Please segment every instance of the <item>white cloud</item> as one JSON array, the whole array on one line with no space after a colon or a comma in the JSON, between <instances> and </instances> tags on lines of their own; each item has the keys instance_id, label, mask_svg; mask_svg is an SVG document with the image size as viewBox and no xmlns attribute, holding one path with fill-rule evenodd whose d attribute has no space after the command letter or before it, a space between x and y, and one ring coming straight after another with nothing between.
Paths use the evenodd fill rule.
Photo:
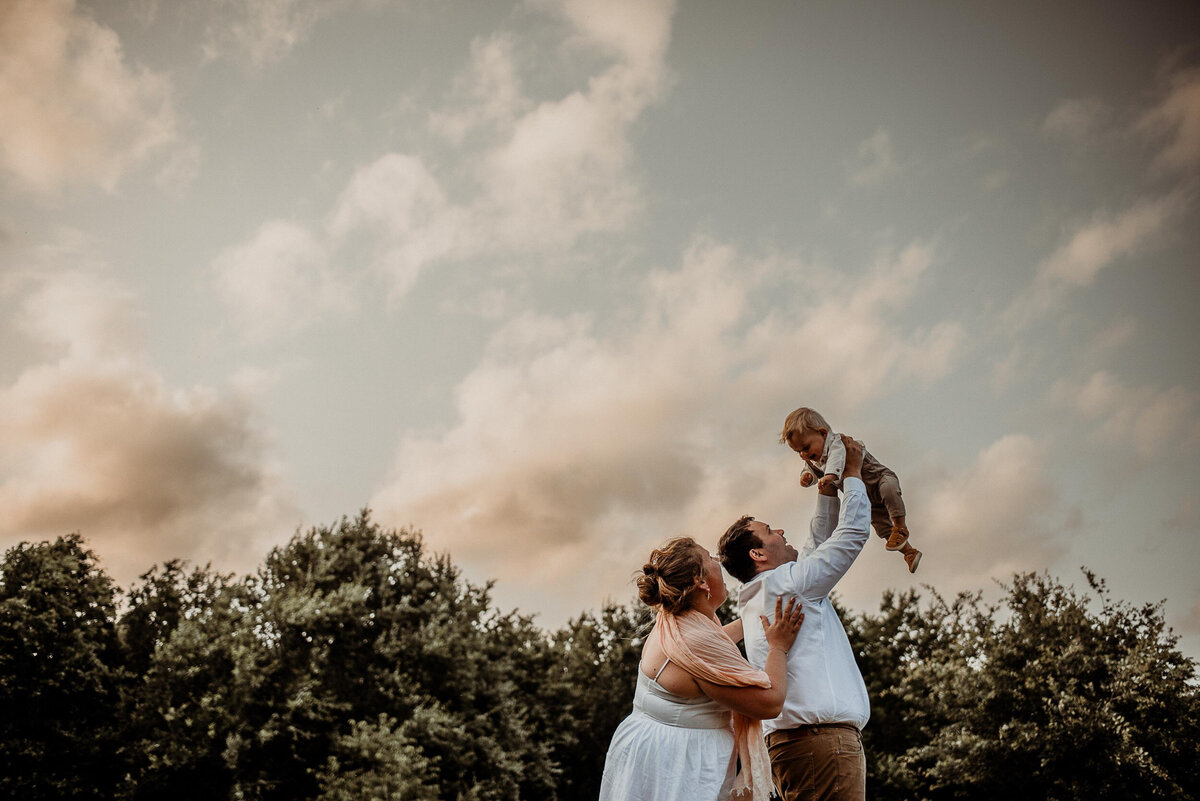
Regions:
<instances>
[{"instance_id":1,"label":"white cloud","mask_svg":"<svg viewBox=\"0 0 1200 801\"><path fill-rule=\"evenodd\" d=\"M889 135L886 130L880 128L869 138L860 143L857 155L857 162L850 176L851 183L860 186L876 184L898 173L899 169L895 159Z\"/></svg>"},{"instance_id":2,"label":"white cloud","mask_svg":"<svg viewBox=\"0 0 1200 801\"><path fill-rule=\"evenodd\" d=\"M18 320L27 333L44 342L64 346L70 359L78 361L118 358L141 345L132 293L87 271L78 270L57 274L27 298Z\"/></svg>"},{"instance_id":3,"label":"white cloud","mask_svg":"<svg viewBox=\"0 0 1200 801\"><path fill-rule=\"evenodd\" d=\"M1176 222L1189 205L1185 193L1175 192L1161 197L1142 199L1116 215L1099 213L1089 222L1070 232L1065 241L1040 263L1034 281L1027 291L1021 294L1004 315L1011 324L1026 323L1058 306L1072 289L1091 284L1100 272L1123 259L1128 259L1146 250L1155 240L1155 236Z\"/></svg>"},{"instance_id":4,"label":"white cloud","mask_svg":"<svg viewBox=\"0 0 1200 801\"><path fill-rule=\"evenodd\" d=\"M45 334L49 343L66 346L60 359L25 368L9 386L0 386L0 438L6 445L0 460L0 542L48 538L79 530L101 556L107 570L120 582L127 582L156 561L176 557L211 560L223 569L250 569L260 560L267 545L283 538L301 521L267 452L267 443L253 411L244 400L202 387L173 389L130 348L125 350L131 297L102 280L77 274L50 277L26 299L23 315L29 333ZM72 312L89 310L73 320Z\"/></svg>"},{"instance_id":5,"label":"white cloud","mask_svg":"<svg viewBox=\"0 0 1200 801\"><path fill-rule=\"evenodd\" d=\"M492 339L485 357L456 389L457 422L448 430L406 436L398 446L393 471L371 502L383 521L420 526L435 549L447 549L477 577L498 577L498 598L527 610L559 609L565 617L610 595L621 600L637 558L670 535L689 534L712 546L726 524L748 509L775 509L794 496L794 478L780 476L780 466L795 462L775 441L785 413L802 402L842 406L842 420L933 349L951 359L952 326L935 326L911 336L892 323L931 256L927 246L916 245L879 260L863 280L838 283L814 270L777 260L747 261L729 248L702 240L687 251L680 270L654 272L630 292L644 302L617 320L525 314L509 321ZM809 280L846 287L831 308L818 307L797 283ZM756 302L764 294L784 304L781 313L764 315Z\"/></svg>"},{"instance_id":6,"label":"white cloud","mask_svg":"<svg viewBox=\"0 0 1200 801\"><path fill-rule=\"evenodd\" d=\"M393 298L403 297L426 267L437 262L510 254L560 253L588 234L621 230L643 206L640 183L633 168L631 138L634 122L663 89L672 4L664 2L588 2L538 3L569 23L569 46L594 48L613 61L588 80L586 89L570 92L566 97L535 103L522 95L514 52L518 46L516 35L502 31L472 42L469 70L458 80L448 107L431 115L430 126L456 143L475 144L469 133L483 131L482 146L461 147L452 166L440 171L437 161L409 153L388 153L358 170L331 209L324 239L292 228L291 239L305 241L304 252L324 251L332 260L357 234L370 236L375 269L389 280ZM282 308L250 270L249 287L231 286L248 259L266 248L261 232L254 243L241 246L222 261L223 292L245 323L262 317L270 330L278 328L270 311ZM455 175L459 197L452 197L442 175ZM266 272L282 270L281 260L264 259Z\"/></svg>"},{"instance_id":7,"label":"white cloud","mask_svg":"<svg viewBox=\"0 0 1200 801\"><path fill-rule=\"evenodd\" d=\"M222 12L217 15L217 22L208 30L204 49L209 58L233 56L246 60L251 67L258 68L280 60L308 39L312 29L319 21L347 5L347 0L225 0L218 5Z\"/></svg>"},{"instance_id":8,"label":"white cloud","mask_svg":"<svg viewBox=\"0 0 1200 801\"><path fill-rule=\"evenodd\" d=\"M1134 338L1138 331L1138 320L1132 316L1124 316L1115 320L1108 326L1097 334L1090 344L1090 350L1097 353L1115 350L1129 344Z\"/></svg>"},{"instance_id":9,"label":"white cloud","mask_svg":"<svg viewBox=\"0 0 1200 801\"><path fill-rule=\"evenodd\" d=\"M347 289L329 269L323 247L305 228L293 222L277 220L265 223L248 243L226 250L217 257L213 266L218 290L235 315L241 332L253 341L263 341L282 334L297 331L309 325L327 310L346 308L349 302Z\"/></svg>"},{"instance_id":10,"label":"white cloud","mask_svg":"<svg viewBox=\"0 0 1200 801\"><path fill-rule=\"evenodd\" d=\"M1055 383L1050 390L1050 400L1076 412L1085 420L1095 424L1093 439L1129 466L1139 466L1175 453L1193 450L1200 442L1200 424L1197 420L1198 393L1181 386L1161 390L1153 386L1129 387L1108 371L1097 371L1081 383L1065 379Z\"/></svg>"},{"instance_id":11,"label":"white cloud","mask_svg":"<svg viewBox=\"0 0 1200 801\"><path fill-rule=\"evenodd\" d=\"M127 66L120 41L114 31L96 22L87 11L77 9L73 0L14 0L0 4L0 108L4 109L4 124L0 126L0 166L30 190L49 195L71 185L97 185L110 191L127 171L176 138L176 124L170 101L170 84L163 75Z\"/></svg>"},{"instance_id":12,"label":"white cloud","mask_svg":"<svg viewBox=\"0 0 1200 801\"><path fill-rule=\"evenodd\" d=\"M1200 163L1200 69L1191 69L1178 72L1171 76L1167 93L1160 103L1147 112L1137 123L1136 130L1162 145L1162 149L1155 159L1155 168L1166 171L1193 171Z\"/></svg>"},{"instance_id":13,"label":"white cloud","mask_svg":"<svg viewBox=\"0 0 1200 801\"><path fill-rule=\"evenodd\" d=\"M982 450L973 464L961 471L926 480L930 486L921 490L920 517L911 521L914 543L931 557L921 565L928 580L933 580L932 569L954 582L953 590L984 587L990 578L1006 578L1016 571L1043 569L1052 564L1065 550L1062 523L1056 521L1058 493L1047 465L1044 447L1025 434L1013 434L1002 437ZM906 495L911 494L911 487L905 486ZM952 588L939 586L942 592Z\"/></svg>"},{"instance_id":14,"label":"white cloud","mask_svg":"<svg viewBox=\"0 0 1200 801\"><path fill-rule=\"evenodd\" d=\"M1200 595L1198 595L1187 614L1183 617L1177 625L1179 629L1187 632L1200 633Z\"/></svg>"},{"instance_id":15,"label":"white cloud","mask_svg":"<svg viewBox=\"0 0 1200 801\"><path fill-rule=\"evenodd\" d=\"M1062 102L1049 112L1042 125L1042 131L1048 135L1076 141L1086 140L1099 130L1109 115L1109 108L1096 98L1069 99Z\"/></svg>"},{"instance_id":16,"label":"white cloud","mask_svg":"<svg viewBox=\"0 0 1200 801\"><path fill-rule=\"evenodd\" d=\"M652 73L657 72L659 63L663 57L670 37L670 20L676 3L670 0L534 0L533 5L558 12L573 25L584 44L604 48L617 55L622 61L636 66L645 65Z\"/></svg>"},{"instance_id":17,"label":"white cloud","mask_svg":"<svg viewBox=\"0 0 1200 801\"><path fill-rule=\"evenodd\" d=\"M585 0L543 4L560 9L582 44L598 47L616 57L617 61L589 80L586 90L573 92L561 99L543 102L515 119L508 136L480 160L481 198L474 211L482 224L476 248L494 247L496 240L516 250L567 246L587 233L616 230L626 225L642 206L640 183L632 170L631 128L638 118L661 94L666 78L664 61L674 3Z\"/></svg>"},{"instance_id":18,"label":"white cloud","mask_svg":"<svg viewBox=\"0 0 1200 801\"><path fill-rule=\"evenodd\" d=\"M804 276L804 285L796 290L818 300L801 309L775 311L750 333L748 341L762 351L754 373L756 380L772 385L796 385L795 366L801 359L804 382L825 386L828 399L838 406L852 406L871 398L887 383L933 380L946 374L965 345L965 330L956 321L938 321L926 327L912 326L902 335L892 326L885 323L907 304L933 260L934 246L916 241L898 252L891 248L881 249L867 274L860 278L835 273ZM855 363L855 370L845 371L844 364Z\"/></svg>"},{"instance_id":19,"label":"white cloud","mask_svg":"<svg viewBox=\"0 0 1200 801\"><path fill-rule=\"evenodd\" d=\"M1037 279L1039 286L1047 290L1059 286L1079 286L1091 283L1098 272L1119 258L1134 254L1153 235L1162 230L1182 209L1185 200L1179 195L1174 194L1149 200L1144 200L1113 217L1096 219L1075 231L1067 242L1060 247L1040 265Z\"/></svg>"},{"instance_id":20,"label":"white cloud","mask_svg":"<svg viewBox=\"0 0 1200 801\"><path fill-rule=\"evenodd\" d=\"M391 278L394 294L401 295L407 291L422 269L429 263L445 257L457 247L463 232L470 224L465 212L450 203L438 181L421 160L409 155L389 154L357 172L337 201L331 215L329 229L333 242L339 244L353 233L366 230L377 236L377 268Z\"/></svg>"},{"instance_id":21,"label":"white cloud","mask_svg":"<svg viewBox=\"0 0 1200 801\"><path fill-rule=\"evenodd\" d=\"M514 54L515 45L514 36L506 32L501 32L488 37L479 37L471 43L471 63L467 72L456 79L453 93L458 101L448 108L430 112L430 127L458 146L470 132L483 127L507 131L517 114L528 109L530 101L522 95L521 83Z\"/></svg>"}]
</instances>

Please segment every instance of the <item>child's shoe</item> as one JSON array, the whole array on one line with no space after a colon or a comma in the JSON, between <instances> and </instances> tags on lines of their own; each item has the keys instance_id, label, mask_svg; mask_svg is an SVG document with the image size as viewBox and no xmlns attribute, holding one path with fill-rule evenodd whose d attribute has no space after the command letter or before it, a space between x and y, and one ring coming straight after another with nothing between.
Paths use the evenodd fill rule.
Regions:
<instances>
[{"instance_id":1,"label":"child's shoe","mask_svg":"<svg viewBox=\"0 0 1200 801\"><path fill-rule=\"evenodd\" d=\"M922 558L922 552L918 550L914 549L903 555L903 557L908 566L910 574L915 573Z\"/></svg>"},{"instance_id":2,"label":"child's shoe","mask_svg":"<svg viewBox=\"0 0 1200 801\"><path fill-rule=\"evenodd\" d=\"M903 548L909 537L909 532L905 529L897 527L893 527L892 531L886 542L886 549L889 551L897 551Z\"/></svg>"}]
</instances>

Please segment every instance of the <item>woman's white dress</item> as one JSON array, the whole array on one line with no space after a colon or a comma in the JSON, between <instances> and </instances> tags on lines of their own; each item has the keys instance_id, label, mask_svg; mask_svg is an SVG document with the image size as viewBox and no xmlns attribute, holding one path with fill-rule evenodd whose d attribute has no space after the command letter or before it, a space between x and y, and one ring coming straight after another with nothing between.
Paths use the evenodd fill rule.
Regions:
<instances>
[{"instance_id":1,"label":"woman's white dress","mask_svg":"<svg viewBox=\"0 0 1200 801\"><path fill-rule=\"evenodd\" d=\"M726 801L735 778L736 758L729 710L706 696L687 698L674 695L639 669L632 712L616 729L607 753L599 801Z\"/></svg>"}]
</instances>

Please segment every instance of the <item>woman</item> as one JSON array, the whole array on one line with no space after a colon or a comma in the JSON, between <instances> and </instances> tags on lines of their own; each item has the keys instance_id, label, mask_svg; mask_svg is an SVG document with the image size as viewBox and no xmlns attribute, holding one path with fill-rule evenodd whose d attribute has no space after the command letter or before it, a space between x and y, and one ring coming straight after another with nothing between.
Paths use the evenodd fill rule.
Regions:
<instances>
[{"instance_id":1,"label":"woman","mask_svg":"<svg viewBox=\"0 0 1200 801\"><path fill-rule=\"evenodd\" d=\"M653 552L637 579L640 600L659 611L656 621L643 649L632 713L616 728L606 758L599 801L723 801L731 795L747 795L755 801L767 801L771 790L770 769L759 721L779 715L786 692L786 657L803 619L801 608L793 598L784 609L778 600L773 624L761 618L770 650L765 671L755 670L740 654L734 642L742 638L742 621L721 627L715 612L727 596L720 564L691 538L675 538Z\"/></svg>"}]
</instances>

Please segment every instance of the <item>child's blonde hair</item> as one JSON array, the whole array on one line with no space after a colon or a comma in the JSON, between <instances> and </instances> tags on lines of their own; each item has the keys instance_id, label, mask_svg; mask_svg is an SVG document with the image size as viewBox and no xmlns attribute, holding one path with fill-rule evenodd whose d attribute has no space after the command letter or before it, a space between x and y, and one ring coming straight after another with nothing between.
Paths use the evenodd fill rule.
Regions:
<instances>
[{"instance_id":1,"label":"child's blonde hair","mask_svg":"<svg viewBox=\"0 0 1200 801\"><path fill-rule=\"evenodd\" d=\"M786 419L780 437L780 443L789 444L791 436L801 434L805 431L817 431L823 427L828 432L832 431L831 427L820 413L808 407L800 407L789 414Z\"/></svg>"}]
</instances>

